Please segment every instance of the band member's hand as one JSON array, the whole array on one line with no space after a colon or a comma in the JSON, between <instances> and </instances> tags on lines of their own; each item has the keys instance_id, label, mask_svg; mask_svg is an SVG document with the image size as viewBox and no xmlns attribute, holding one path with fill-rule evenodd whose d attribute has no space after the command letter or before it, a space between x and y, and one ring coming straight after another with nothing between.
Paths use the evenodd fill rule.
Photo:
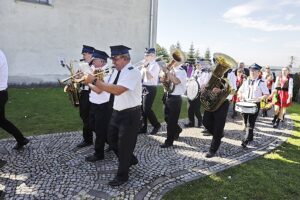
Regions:
<instances>
[{"instance_id":1,"label":"band member's hand","mask_svg":"<svg viewBox=\"0 0 300 200\"><path fill-rule=\"evenodd\" d=\"M287 100L287 104L289 104L291 102L291 98L289 97Z\"/></svg>"},{"instance_id":2,"label":"band member's hand","mask_svg":"<svg viewBox=\"0 0 300 200\"><path fill-rule=\"evenodd\" d=\"M83 83L86 84L92 83L92 81L96 78L94 76L90 74L85 74L87 75L84 75L83 79Z\"/></svg>"},{"instance_id":3,"label":"band member's hand","mask_svg":"<svg viewBox=\"0 0 300 200\"><path fill-rule=\"evenodd\" d=\"M215 88L217 87L213 88L212 92L216 94L220 93L221 91L221 89L219 88Z\"/></svg>"},{"instance_id":4,"label":"band member's hand","mask_svg":"<svg viewBox=\"0 0 300 200\"><path fill-rule=\"evenodd\" d=\"M76 76L74 76L75 79L79 79L84 75L82 71L80 70L79 70L76 72Z\"/></svg>"}]
</instances>

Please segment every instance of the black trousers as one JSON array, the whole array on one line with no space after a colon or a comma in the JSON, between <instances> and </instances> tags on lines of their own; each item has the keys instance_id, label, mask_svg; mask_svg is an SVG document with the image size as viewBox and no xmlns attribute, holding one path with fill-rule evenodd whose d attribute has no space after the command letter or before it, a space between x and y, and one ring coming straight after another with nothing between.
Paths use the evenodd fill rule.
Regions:
<instances>
[{"instance_id":1,"label":"black trousers","mask_svg":"<svg viewBox=\"0 0 300 200\"><path fill-rule=\"evenodd\" d=\"M12 123L8 120L6 119L5 114L5 104L7 103L8 99L8 94L7 90L3 90L5 91L0 91L0 127L2 128L14 137L18 143L21 143L25 139L23 135L17 127Z\"/></svg>"},{"instance_id":2,"label":"black trousers","mask_svg":"<svg viewBox=\"0 0 300 200\"><path fill-rule=\"evenodd\" d=\"M128 178L130 165L132 160L136 159L133 153L135 147L140 126L139 123L141 116L141 106L136 106L138 107L131 108L121 111L113 110L111 118L108 129L108 141L110 146L115 153L118 157L119 163L118 167L117 178L123 180L127 180Z\"/></svg>"},{"instance_id":3,"label":"black trousers","mask_svg":"<svg viewBox=\"0 0 300 200\"><path fill-rule=\"evenodd\" d=\"M84 141L88 143L92 143L93 141L93 134L90 128L89 117L90 106L89 97L89 91L87 90L83 90L80 92L79 113L81 118L83 122L83 137Z\"/></svg>"},{"instance_id":4,"label":"black trousers","mask_svg":"<svg viewBox=\"0 0 300 200\"><path fill-rule=\"evenodd\" d=\"M105 143L107 140L107 134L109 121L111 117L112 108L111 107L109 103L107 102L108 103L98 104L90 103L90 108L89 117L90 115L89 121L90 125L90 129L95 132L96 136L95 143L95 154L98 156L103 156L104 154L104 149Z\"/></svg>"},{"instance_id":5,"label":"black trousers","mask_svg":"<svg viewBox=\"0 0 300 200\"><path fill-rule=\"evenodd\" d=\"M253 141L254 133L253 133L255 125L256 120L258 116L260 109L260 103L256 103L258 108L258 111L254 114L243 114L244 123L247 127L248 122L249 122L249 126L246 133L245 138L246 139L250 140L248 141Z\"/></svg>"},{"instance_id":6,"label":"black trousers","mask_svg":"<svg viewBox=\"0 0 300 200\"><path fill-rule=\"evenodd\" d=\"M173 144L174 140L174 139L178 138L179 135L182 130L178 123L178 121L180 114L182 102L182 99L180 95L167 95L166 93L164 94L165 98L164 109L165 121L167 125L167 138L165 142L167 144Z\"/></svg>"},{"instance_id":7,"label":"black trousers","mask_svg":"<svg viewBox=\"0 0 300 200\"><path fill-rule=\"evenodd\" d=\"M198 125L202 125L202 117L200 109L201 109L200 94L196 99L192 100L188 100L189 105L188 110L188 114L189 124L193 125L194 127L195 123L195 116L197 117L198 121Z\"/></svg>"},{"instance_id":8,"label":"black trousers","mask_svg":"<svg viewBox=\"0 0 300 200\"><path fill-rule=\"evenodd\" d=\"M215 153L218 149L221 143L221 140L224 135L224 129L226 121L227 114L229 106L229 102L227 99L217 110L213 112L205 111L204 113L203 120L203 124L204 126L213 136L210 148L210 152Z\"/></svg>"},{"instance_id":9,"label":"black trousers","mask_svg":"<svg viewBox=\"0 0 300 200\"><path fill-rule=\"evenodd\" d=\"M142 110L143 124L142 128L147 128L147 122L149 119L149 121L153 127L159 127L160 125L154 112L152 109L152 107L157 91L157 87L155 86L144 86L146 91L147 89L148 94L144 95L142 101Z\"/></svg>"}]
</instances>

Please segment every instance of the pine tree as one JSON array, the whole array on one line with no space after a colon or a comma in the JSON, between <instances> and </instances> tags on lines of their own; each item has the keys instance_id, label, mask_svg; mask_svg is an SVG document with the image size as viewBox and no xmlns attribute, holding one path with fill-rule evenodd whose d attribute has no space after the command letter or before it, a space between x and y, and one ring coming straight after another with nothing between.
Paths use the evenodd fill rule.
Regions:
<instances>
[{"instance_id":1,"label":"pine tree","mask_svg":"<svg viewBox=\"0 0 300 200\"><path fill-rule=\"evenodd\" d=\"M211 57L209 48L206 49L208 50L206 50L204 58L205 60L210 62L211 64Z\"/></svg>"},{"instance_id":2,"label":"pine tree","mask_svg":"<svg viewBox=\"0 0 300 200\"><path fill-rule=\"evenodd\" d=\"M187 55L187 62L191 64L195 64L196 59L195 52L193 44L193 42L190 47L189 51Z\"/></svg>"},{"instance_id":3,"label":"pine tree","mask_svg":"<svg viewBox=\"0 0 300 200\"><path fill-rule=\"evenodd\" d=\"M196 60L200 60L201 58L200 53L198 48L195 53L195 56Z\"/></svg>"}]
</instances>

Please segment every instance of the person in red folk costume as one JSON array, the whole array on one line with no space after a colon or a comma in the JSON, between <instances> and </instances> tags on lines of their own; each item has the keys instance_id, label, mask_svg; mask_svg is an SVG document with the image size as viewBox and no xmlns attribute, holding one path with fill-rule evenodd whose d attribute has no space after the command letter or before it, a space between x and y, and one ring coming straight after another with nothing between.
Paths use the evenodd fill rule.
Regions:
<instances>
[{"instance_id":1,"label":"person in red folk costume","mask_svg":"<svg viewBox=\"0 0 300 200\"><path fill-rule=\"evenodd\" d=\"M273 91L271 96L276 99L276 102L274 108L275 112L274 113L274 117L272 121L273 126L274 128L278 128L280 121L282 121L284 116L286 112L286 108L290 106L292 104L293 90L293 79L290 75L290 69L287 67L283 67L281 73L276 79L275 84L275 88Z\"/></svg>"}]
</instances>

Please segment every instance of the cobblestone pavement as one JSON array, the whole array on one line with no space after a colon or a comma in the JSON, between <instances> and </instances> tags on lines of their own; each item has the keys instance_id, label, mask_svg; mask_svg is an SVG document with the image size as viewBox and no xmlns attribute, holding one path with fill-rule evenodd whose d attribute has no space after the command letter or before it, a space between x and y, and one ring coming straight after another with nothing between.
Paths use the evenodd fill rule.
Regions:
<instances>
[{"instance_id":1,"label":"cobblestone pavement","mask_svg":"<svg viewBox=\"0 0 300 200\"><path fill-rule=\"evenodd\" d=\"M179 140L175 142L172 148L162 149L158 146L163 143L166 137L166 126L162 127L161 132L154 136L146 134L139 135L135 151L139 161L138 165L131 167L130 180L125 184L119 187L111 187L107 184L115 175L117 168L117 159L112 152L106 153L105 160L94 163L85 162L85 156L92 154L93 150L92 146L81 149L75 148L76 144L82 140L81 132L62 133L30 137L31 141L22 151L17 152L11 148L15 145L14 139L0 140L0 159L6 160L7 164L0 170L0 190L5 192L4 199L112 199L160 199L168 191L179 185L239 164L259 156L277 147L289 137L292 129L292 121L287 118L279 129L272 129L270 118L259 118L256 124L254 143L246 149L241 149L241 140L244 134L241 118L234 120L230 119L226 121L225 136L216 157L209 159L205 158L205 153L210 148L211 136L203 136L202 129L196 128L184 129L180 136ZM184 119L179 124L183 125Z\"/></svg>"}]
</instances>

